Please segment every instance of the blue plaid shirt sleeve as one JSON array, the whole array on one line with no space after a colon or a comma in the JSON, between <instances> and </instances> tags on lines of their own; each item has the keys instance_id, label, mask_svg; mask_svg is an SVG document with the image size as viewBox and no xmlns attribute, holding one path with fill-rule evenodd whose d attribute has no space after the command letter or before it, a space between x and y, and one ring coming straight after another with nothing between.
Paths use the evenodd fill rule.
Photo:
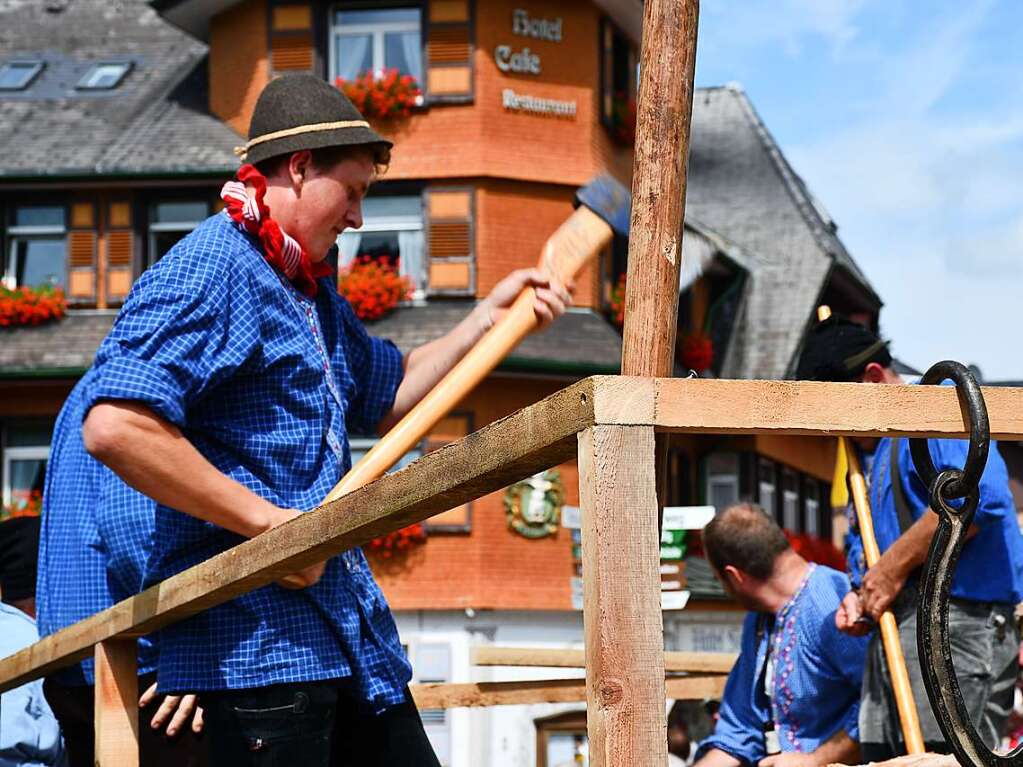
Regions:
<instances>
[{"instance_id":1,"label":"blue plaid shirt sleeve","mask_svg":"<svg viewBox=\"0 0 1023 767\"><path fill-rule=\"evenodd\" d=\"M243 276L232 275L227 267L230 258L204 259L197 253L191 258L175 259L172 269L163 269L156 280L153 270L143 275L132 291L112 331L98 350L94 365L96 373L85 394L85 413L100 400L131 400L141 402L162 417L180 427L185 427L187 407L243 367L260 344L257 306Z\"/></svg>"},{"instance_id":2,"label":"blue plaid shirt sleeve","mask_svg":"<svg viewBox=\"0 0 1023 767\"><path fill-rule=\"evenodd\" d=\"M342 296L338 297L341 334L356 386L355 393L346 416L346 427L350 433L370 435L377 433L377 426L393 406L397 389L404 375L402 354L391 341L370 336L350 305Z\"/></svg>"}]
</instances>

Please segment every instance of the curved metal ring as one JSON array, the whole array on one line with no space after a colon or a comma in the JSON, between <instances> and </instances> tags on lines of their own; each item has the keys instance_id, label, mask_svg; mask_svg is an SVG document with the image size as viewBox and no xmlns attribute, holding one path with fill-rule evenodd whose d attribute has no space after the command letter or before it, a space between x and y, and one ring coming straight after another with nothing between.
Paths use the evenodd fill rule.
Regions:
<instances>
[{"instance_id":1,"label":"curved metal ring","mask_svg":"<svg viewBox=\"0 0 1023 767\"><path fill-rule=\"evenodd\" d=\"M981 738L973 724L971 714L965 705L955 672L950 647L948 620L950 588L955 566L963 546L979 500L979 493L975 488L959 510L951 508L941 493L939 485L955 481L957 472L951 470L939 473L932 489L931 504L939 514L939 524L931 545L922 583L918 617L917 641L928 699L947 742L961 765L971 767L1023 767L1023 745L1006 755L995 754Z\"/></svg>"},{"instance_id":2,"label":"curved metal ring","mask_svg":"<svg viewBox=\"0 0 1023 767\"><path fill-rule=\"evenodd\" d=\"M986 463L990 440L989 423L981 392L969 371L958 363L945 361L933 366L922 379L923 383L938 383L947 378L953 378L970 428L970 448L963 471L952 469L936 473L925 440L911 440L912 456L918 473L928 486L931 507L939 516L938 527L932 540L922 581L918 617L917 641L927 695L946 741L963 767L1023 767L1023 745L1006 755L996 755L977 733L959 687L950 648L948 614L951 581L979 501L979 482ZM950 505L950 499L966 497L959 509Z\"/></svg>"},{"instance_id":3,"label":"curved metal ring","mask_svg":"<svg viewBox=\"0 0 1023 767\"><path fill-rule=\"evenodd\" d=\"M944 483L945 499L961 498L967 496L973 488L977 487L986 464L990 443L990 427L985 403L979 386L967 367L958 362L947 360L936 363L922 377L921 384L928 385L939 384L949 378L955 383L960 404L966 416L970 442L968 456L960 478ZM932 488L938 475L928 449L926 439L914 438L910 440L911 455L918 474L928 488Z\"/></svg>"}]
</instances>

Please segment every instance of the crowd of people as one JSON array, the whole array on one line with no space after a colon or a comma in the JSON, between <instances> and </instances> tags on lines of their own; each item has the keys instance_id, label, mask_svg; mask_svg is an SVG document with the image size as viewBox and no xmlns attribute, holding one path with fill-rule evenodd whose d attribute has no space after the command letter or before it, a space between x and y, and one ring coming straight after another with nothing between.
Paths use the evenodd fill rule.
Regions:
<instances>
[{"instance_id":1,"label":"crowd of people","mask_svg":"<svg viewBox=\"0 0 1023 767\"><path fill-rule=\"evenodd\" d=\"M138 280L90 369L71 392L57 420L46 479L42 520L14 520L0 524L0 655L6 655L316 507L351 465L347 434L383 432L413 406L479 339L526 286L532 288L541 326L561 315L571 301L570 286L550 282L536 270L518 270L502 281L450 333L403 356L392 343L371 337L333 286L323 258L343 230L362 226L360 202L392 151L339 90L312 75L272 80L255 105L243 167L222 193L226 209L203 223ZM692 709L674 708L667 726L672 757L706 767L801 767L882 759L905 749L874 623L889 608L898 618L927 745L933 751L947 748L923 690L914 639L918 576L936 521L903 439L859 444L867 467L882 560L867 569L855 518L849 541L849 575L802 559L770 516L748 502L724 510L704 529L703 544L710 563L729 594L750 611L743 624L742 649L711 728L695 737ZM439 767L407 686L412 673L388 607L360 550L355 549L174 625L139 642L141 762L145 765L262 764ZM1011 707L1020 639L1013 608L1023 597L1023 545L1002 460L993 449L981 483L979 509L952 584L952 647L963 696L986 743L998 745ZM0 725L0 765L92 765L94 668L88 660L3 695ZM866 328L835 317L814 330L802 358L801 378L899 384L886 345ZM938 469L963 465L964 442L934 440L930 449Z\"/></svg>"}]
</instances>

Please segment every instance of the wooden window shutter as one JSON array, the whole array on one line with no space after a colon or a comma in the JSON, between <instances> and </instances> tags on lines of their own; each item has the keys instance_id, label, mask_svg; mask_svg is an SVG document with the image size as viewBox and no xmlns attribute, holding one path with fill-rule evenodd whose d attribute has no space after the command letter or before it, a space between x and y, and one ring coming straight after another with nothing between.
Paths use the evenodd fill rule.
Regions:
<instances>
[{"instance_id":1,"label":"wooden window shutter","mask_svg":"<svg viewBox=\"0 0 1023 767\"><path fill-rule=\"evenodd\" d=\"M71 204L70 225L67 238L67 251L68 275L66 297L70 305L95 305L97 288L96 271L97 239L94 203L88 202L75 202Z\"/></svg>"},{"instance_id":2,"label":"wooden window shutter","mask_svg":"<svg viewBox=\"0 0 1023 767\"><path fill-rule=\"evenodd\" d=\"M470 103L473 99L474 5L472 0L429 0L426 5L426 21L425 92L428 103L434 104L451 103Z\"/></svg>"},{"instance_id":3,"label":"wooden window shutter","mask_svg":"<svg viewBox=\"0 0 1023 767\"><path fill-rule=\"evenodd\" d=\"M269 24L271 68L275 73L294 72L313 72L316 64L316 52L314 36L313 8L311 2L270 2L269 7Z\"/></svg>"},{"instance_id":4,"label":"wooden window shutter","mask_svg":"<svg viewBox=\"0 0 1023 767\"><path fill-rule=\"evenodd\" d=\"M473 420L471 412L455 412L450 414L438 423L424 441L424 453L429 453L465 436L473 431ZM471 532L471 521L472 501L431 517L425 524L430 531L461 532Z\"/></svg>"},{"instance_id":5,"label":"wooden window shutter","mask_svg":"<svg viewBox=\"0 0 1023 767\"><path fill-rule=\"evenodd\" d=\"M476 280L474 208L474 191L472 187L432 187L426 190L428 269L428 290L431 295L475 296Z\"/></svg>"},{"instance_id":6,"label":"wooden window shutter","mask_svg":"<svg viewBox=\"0 0 1023 767\"><path fill-rule=\"evenodd\" d=\"M115 201L110 204L107 235L106 296L108 304L122 302L130 290L133 281L134 265L134 252L135 234L132 227L132 213L130 201Z\"/></svg>"}]
</instances>

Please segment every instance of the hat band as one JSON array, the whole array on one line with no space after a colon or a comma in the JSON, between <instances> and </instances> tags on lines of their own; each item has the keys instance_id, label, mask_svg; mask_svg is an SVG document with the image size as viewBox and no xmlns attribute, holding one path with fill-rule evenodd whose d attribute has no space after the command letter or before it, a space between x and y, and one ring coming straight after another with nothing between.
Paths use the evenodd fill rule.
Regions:
<instances>
[{"instance_id":1,"label":"hat band","mask_svg":"<svg viewBox=\"0 0 1023 767\"><path fill-rule=\"evenodd\" d=\"M247 154L253 147L266 142L282 138L308 133L350 128L370 128L369 123L364 120L348 120L342 121L310 124L268 133L250 140L243 147L235 147L234 153L244 160Z\"/></svg>"},{"instance_id":2,"label":"hat band","mask_svg":"<svg viewBox=\"0 0 1023 767\"><path fill-rule=\"evenodd\" d=\"M843 360L842 363L847 372L851 373L859 368L859 366L871 359L874 355L887 345L884 341L878 340L860 352Z\"/></svg>"}]
</instances>

